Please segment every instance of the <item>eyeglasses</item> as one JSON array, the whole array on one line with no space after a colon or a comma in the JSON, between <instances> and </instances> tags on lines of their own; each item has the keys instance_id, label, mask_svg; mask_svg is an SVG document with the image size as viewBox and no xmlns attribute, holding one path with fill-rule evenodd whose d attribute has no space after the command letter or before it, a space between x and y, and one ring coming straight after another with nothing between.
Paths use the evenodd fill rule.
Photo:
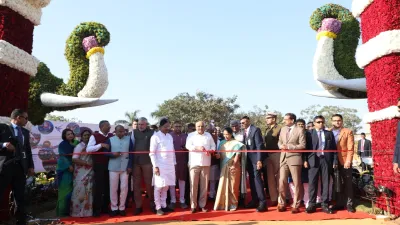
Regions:
<instances>
[{"instance_id":1,"label":"eyeglasses","mask_svg":"<svg viewBox=\"0 0 400 225\"><path fill-rule=\"evenodd\" d=\"M241 122L241 124L245 124L245 122Z\"/></svg>"},{"instance_id":2,"label":"eyeglasses","mask_svg":"<svg viewBox=\"0 0 400 225\"><path fill-rule=\"evenodd\" d=\"M272 119L274 117L266 117L266 119Z\"/></svg>"},{"instance_id":3,"label":"eyeglasses","mask_svg":"<svg viewBox=\"0 0 400 225\"><path fill-rule=\"evenodd\" d=\"M23 119L28 120L28 117L20 116L19 117L25 118Z\"/></svg>"},{"instance_id":4,"label":"eyeglasses","mask_svg":"<svg viewBox=\"0 0 400 225\"><path fill-rule=\"evenodd\" d=\"M322 121L317 121L314 123L323 124L326 122Z\"/></svg>"}]
</instances>

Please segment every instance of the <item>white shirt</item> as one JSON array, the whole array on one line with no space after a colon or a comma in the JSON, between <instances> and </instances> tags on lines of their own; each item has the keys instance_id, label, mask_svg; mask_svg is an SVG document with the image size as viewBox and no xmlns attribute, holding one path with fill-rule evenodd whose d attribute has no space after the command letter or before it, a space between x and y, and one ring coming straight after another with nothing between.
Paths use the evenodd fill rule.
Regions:
<instances>
[{"instance_id":1,"label":"white shirt","mask_svg":"<svg viewBox=\"0 0 400 225\"><path fill-rule=\"evenodd\" d=\"M100 143L96 145L96 141L94 135L92 135L89 140L86 150L88 152L96 152L102 148ZM100 131L98 132L107 138L107 134L105 134Z\"/></svg>"},{"instance_id":2,"label":"white shirt","mask_svg":"<svg viewBox=\"0 0 400 225\"><path fill-rule=\"evenodd\" d=\"M153 167L159 167L172 166L176 165L176 159L175 155L173 142L173 138L169 133L165 134L160 131L156 131L150 140L150 152L149 154Z\"/></svg>"},{"instance_id":3,"label":"white shirt","mask_svg":"<svg viewBox=\"0 0 400 225\"><path fill-rule=\"evenodd\" d=\"M194 166L210 166L211 164L211 157L210 153L208 156L205 152L200 152L196 151L195 153L195 148L198 147L202 146L207 150L216 150L216 146L214 141L210 133L206 132L200 135L197 131L192 133L188 138L186 142L186 147L189 151L189 166L193 167Z\"/></svg>"},{"instance_id":4,"label":"white shirt","mask_svg":"<svg viewBox=\"0 0 400 225\"><path fill-rule=\"evenodd\" d=\"M322 147L321 147L322 149L320 150L324 150L325 144L325 136L324 131L322 128L321 130L316 130L317 134L318 137L320 131L321 131L321 138L322 144L321 142ZM317 152L317 156L319 156L324 155L324 152ZM318 144L320 144L319 142Z\"/></svg>"},{"instance_id":5,"label":"white shirt","mask_svg":"<svg viewBox=\"0 0 400 225\"><path fill-rule=\"evenodd\" d=\"M332 131L334 135L336 144L337 144L339 140L339 136L341 129L332 129Z\"/></svg>"},{"instance_id":6,"label":"white shirt","mask_svg":"<svg viewBox=\"0 0 400 225\"><path fill-rule=\"evenodd\" d=\"M158 176L154 174L152 182L153 186L157 187L174 186L176 181L175 172L176 159L174 149L173 141L173 137L169 133L165 134L160 131L156 131L153 135L150 140L150 152L149 154L153 167L158 167L159 169L160 175Z\"/></svg>"}]
</instances>

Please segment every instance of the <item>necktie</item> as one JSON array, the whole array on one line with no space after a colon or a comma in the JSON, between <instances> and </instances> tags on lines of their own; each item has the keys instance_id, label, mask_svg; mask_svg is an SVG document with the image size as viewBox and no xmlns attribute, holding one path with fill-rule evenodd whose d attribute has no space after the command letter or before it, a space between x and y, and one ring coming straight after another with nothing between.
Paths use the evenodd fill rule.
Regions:
<instances>
[{"instance_id":1,"label":"necktie","mask_svg":"<svg viewBox=\"0 0 400 225\"><path fill-rule=\"evenodd\" d=\"M287 132L286 135L286 141L288 141L289 140L291 128L289 127Z\"/></svg>"},{"instance_id":2,"label":"necktie","mask_svg":"<svg viewBox=\"0 0 400 225\"><path fill-rule=\"evenodd\" d=\"M246 129L244 130L243 141L245 143L247 143L247 139L246 141L247 135L247 130Z\"/></svg>"},{"instance_id":3,"label":"necktie","mask_svg":"<svg viewBox=\"0 0 400 225\"><path fill-rule=\"evenodd\" d=\"M318 150L323 150L322 136L321 132L322 133L321 129L319 132L318 130ZM323 152L318 152L317 156L318 155L319 156L323 155Z\"/></svg>"},{"instance_id":4,"label":"necktie","mask_svg":"<svg viewBox=\"0 0 400 225\"><path fill-rule=\"evenodd\" d=\"M24 143L23 142L23 136L22 132L21 127L18 126L17 129L17 137L18 141L21 145L22 147Z\"/></svg>"},{"instance_id":5,"label":"necktie","mask_svg":"<svg viewBox=\"0 0 400 225\"><path fill-rule=\"evenodd\" d=\"M364 140L361 140L361 152L364 152Z\"/></svg>"}]
</instances>

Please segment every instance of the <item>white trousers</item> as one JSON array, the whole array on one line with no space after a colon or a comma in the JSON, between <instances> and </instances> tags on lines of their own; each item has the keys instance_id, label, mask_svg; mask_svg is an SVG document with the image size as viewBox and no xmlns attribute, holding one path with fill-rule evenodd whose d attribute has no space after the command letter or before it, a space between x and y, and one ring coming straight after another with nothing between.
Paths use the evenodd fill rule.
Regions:
<instances>
[{"instance_id":1,"label":"white trousers","mask_svg":"<svg viewBox=\"0 0 400 225\"><path fill-rule=\"evenodd\" d=\"M162 187L158 187L154 186L154 200L156 208L156 210L163 208L166 208L167 191L169 190L169 186Z\"/></svg>"},{"instance_id":2,"label":"white trousers","mask_svg":"<svg viewBox=\"0 0 400 225\"><path fill-rule=\"evenodd\" d=\"M185 188L186 182L184 180L180 180L178 181L179 185L179 189L180 199L180 203L185 203Z\"/></svg>"},{"instance_id":3,"label":"white trousers","mask_svg":"<svg viewBox=\"0 0 400 225\"><path fill-rule=\"evenodd\" d=\"M125 171L118 172L114 172L110 171L109 173L110 181L110 193L111 209L112 211L121 210L125 210L125 202L127 197L128 189L128 173ZM118 205L118 185L120 181L120 185L119 206Z\"/></svg>"},{"instance_id":4,"label":"white trousers","mask_svg":"<svg viewBox=\"0 0 400 225\"><path fill-rule=\"evenodd\" d=\"M170 195L171 199L170 202L172 203L176 203L176 186L169 186Z\"/></svg>"}]
</instances>

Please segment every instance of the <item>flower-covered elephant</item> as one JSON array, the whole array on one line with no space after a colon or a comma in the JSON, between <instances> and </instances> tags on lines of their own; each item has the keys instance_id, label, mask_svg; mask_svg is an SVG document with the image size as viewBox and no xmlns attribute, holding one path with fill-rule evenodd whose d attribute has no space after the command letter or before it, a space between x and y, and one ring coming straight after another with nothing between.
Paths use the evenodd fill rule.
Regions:
<instances>
[{"instance_id":1,"label":"flower-covered elephant","mask_svg":"<svg viewBox=\"0 0 400 225\"><path fill-rule=\"evenodd\" d=\"M111 103L118 100L104 100L100 98L106 90L108 85L108 75L103 56L105 46L110 42L110 35L104 25L93 22L80 23L66 40L65 55L68 61L70 69L70 78L67 83L63 83L62 79L55 77L46 65L31 55L32 51L34 26L39 26L43 8L49 4L51 0L0 0L0 7L0 116L8 117L13 109L18 108L28 110L30 121L34 124L41 124L46 114L56 110L62 111L85 107L91 107Z\"/></svg>"},{"instance_id":2,"label":"flower-covered elephant","mask_svg":"<svg viewBox=\"0 0 400 225\"><path fill-rule=\"evenodd\" d=\"M352 7L352 12L340 5L330 4L325 5L315 10L310 19L310 25L317 33L318 44L313 63L313 70L314 78L325 91L307 92L315 96L344 99L356 99L367 98L368 102L369 113L365 116L365 121L371 124L372 146L374 169L374 178L376 186L382 185L390 189L395 193L390 202L391 206L400 206L400 193L399 176L394 176L392 169L392 159L395 145L398 119L400 115L397 103L400 93L400 13L399 0L353 0ZM378 198L378 207L387 210L386 201L382 198ZM400 208L391 207L391 212L400 215ZM362 38L362 44L358 47L360 34ZM358 21L357 17L361 18L361 29Z\"/></svg>"}]
</instances>

